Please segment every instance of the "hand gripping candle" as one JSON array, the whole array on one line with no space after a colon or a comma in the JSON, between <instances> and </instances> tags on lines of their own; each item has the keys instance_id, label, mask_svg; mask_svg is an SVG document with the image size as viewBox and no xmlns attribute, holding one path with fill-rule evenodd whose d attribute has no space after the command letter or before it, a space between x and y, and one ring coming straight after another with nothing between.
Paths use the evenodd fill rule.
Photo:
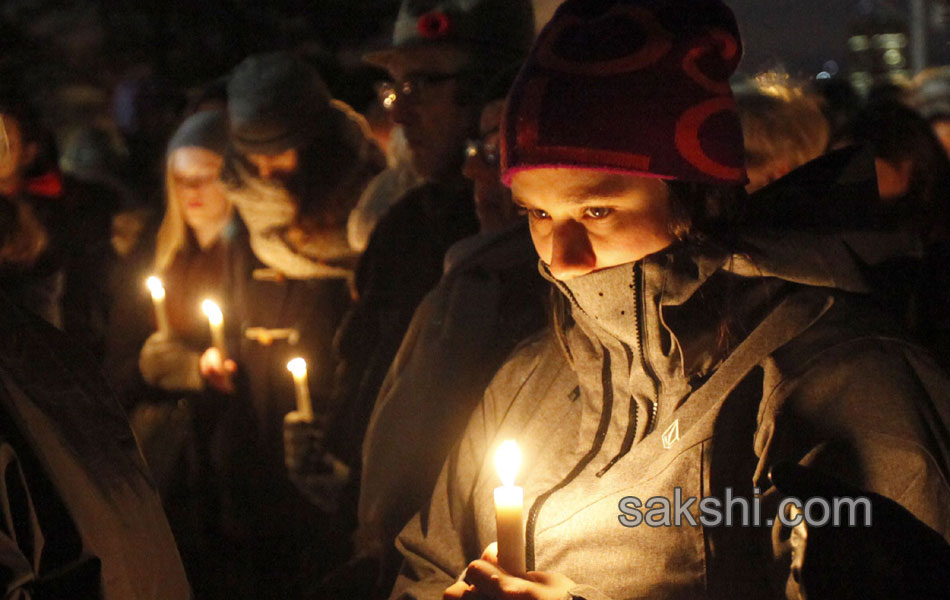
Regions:
<instances>
[{"instance_id":1,"label":"hand gripping candle","mask_svg":"<svg viewBox=\"0 0 950 600\"><path fill-rule=\"evenodd\" d=\"M520 451L514 440L507 440L501 444L495 455L495 464L503 485L494 489L499 566L510 574L523 576L526 570L525 557L523 511L523 488L514 485L515 477L522 461Z\"/></svg>"},{"instance_id":2,"label":"hand gripping candle","mask_svg":"<svg viewBox=\"0 0 950 600\"><path fill-rule=\"evenodd\" d=\"M208 319L211 332L212 344L220 352L222 363L227 357L225 342L223 324L223 314L219 306L213 300L207 299L202 302L201 308Z\"/></svg>"},{"instance_id":3,"label":"hand gripping candle","mask_svg":"<svg viewBox=\"0 0 950 600\"><path fill-rule=\"evenodd\" d=\"M298 357L289 361L287 365L288 370L292 373L295 385L297 410L300 420L309 422L313 420L313 410L308 386L307 365L305 359Z\"/></svg>"},{"instance_id":4,"label":"hand gripping candle","mask_svg":"<svg viewBox=\"0 0 950 600\"><path fill-rule=\"evenodd\" d=\"M165 290L162 282L157 276L151 276L146 280L146 284L150 291L153 302L158 332L168 337L170 329L165 303Z\"/></svg>"}]
</instances>

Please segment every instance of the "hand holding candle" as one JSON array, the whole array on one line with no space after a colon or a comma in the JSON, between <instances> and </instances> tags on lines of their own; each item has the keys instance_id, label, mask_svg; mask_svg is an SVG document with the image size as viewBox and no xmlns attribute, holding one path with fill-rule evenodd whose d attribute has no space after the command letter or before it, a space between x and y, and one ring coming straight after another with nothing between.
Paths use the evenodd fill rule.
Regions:
<instances>
[{"instance_id":1,"label":"hand holding candle","mask_svg":"<svg viewBox=\"0 0 950 600\"><path fill-rule=\"evenodd\" d=\"M157 276L151 276L146 280L146 284L150 291L154 307L158 332L168 337L170 329L165 303L165 290L162 282Z\"/></svg>"},{"instance_id":2,"label":"hand holding candle","mask_svg":"<svg viewBox=\"0 0 950 600\"><path fill-rule=\"evenodd\" d=\"M514 440L507 440L501 444L495 455L495 464L503 485L494 489L494 494L498 548L498 565L510 574L522 576L526 573L524 538L523 507L523 488L514 485L515 477L522 461L520 451Z\"/></svg>"},{"instance_id":3,"label":"hand holding candle","mask_svg":"<svg viewBox=\"0 0 950 600\"><path fill-rule=\"evenodd\" d=\"M223 314L219 306L213 300L207 299L202 302L201 308L208 319L211 332L212 344L219 352L222 363L227 357L225 343L223 323Z\"/></svg>"},{"instance_id":4,"label":"hand holding candle","mask_svg":"<svg viewBox=\"0 0 950 600\"><path fill-rule=\"evenodd\" d=\"M297 357L288 362L287 366L288 370L292 373L295 385L297 411L301 419L305 421L313 421L314 416L309 392L307 370L307 363L303 358Z\"/></svg>"}]
</instances>

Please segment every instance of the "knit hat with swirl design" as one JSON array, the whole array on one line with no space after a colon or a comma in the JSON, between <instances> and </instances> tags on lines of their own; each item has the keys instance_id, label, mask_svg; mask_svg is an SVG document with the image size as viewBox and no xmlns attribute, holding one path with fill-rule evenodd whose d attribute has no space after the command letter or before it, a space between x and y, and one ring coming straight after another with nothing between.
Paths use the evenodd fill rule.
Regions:
<instances>
[{"instance_id":1,"label":"knit hat with swirl design","mask_svg":"<svg viewBox=\"0 0 950 600\"><path fill-rule=\"evenodd\" d=\"M742 185L747 181L743 158L743 139L729 80L740 60L743 48L732 11L719 0L566 0L539 36L509 95L502 128L502 171L506 183L520 170L551 167L592 169L710 184Z\"/></svg>"}]
</instances>

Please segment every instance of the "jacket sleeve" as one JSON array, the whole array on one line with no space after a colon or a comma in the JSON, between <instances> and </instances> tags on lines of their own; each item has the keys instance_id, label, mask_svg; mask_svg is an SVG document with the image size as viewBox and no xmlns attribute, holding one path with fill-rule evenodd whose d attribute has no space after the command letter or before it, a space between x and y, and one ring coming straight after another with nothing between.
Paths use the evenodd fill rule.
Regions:
<instances>
[{"instance_id":1,"label":"jacket sleeve","mask_svg":"<svg viewBox=\"0 0 950 600\"><path fill-rule=\"evenodd\" d=\"M429 504L413 517L397 538L396 546L406 558L390 598L407 599L440 599L444 590L460 576L470 561L478 558L487 544L492 542L479 535L474 513L475 491L488 449L494 438L498 416L497 401L493 388L489 388L484 400L474 412L460 442L449 455L440 473Z\"/></svg>"},{"instance_id":2,"label":"jacket sleeve","mask_svg":"<svg viewBox=\"0 0 950 600\"><path fill-rule=\"evenodd\" d=\"M31 598L30 588L36 578L36 568L42 548L42 538L37 517L25 478L13 449L5 439L0 438L0 527L0 583L4 599L17 600Z\"/></svg>"},{"instance_id":3,"label":"jacket sleeve","mask_svg":"<svg viewBox=\"0 0 950 600\"><path fill-rule=\"evenodd\" d=\"M0 591L4 600L22 600L50 598L98 598L102 585L100 559L87 551L71 517L50 483L39 471L29 450L20 450L27 455L17 454L17 448L22 448L22 441L16 444L6 435L0 433Z\"/></svg>"}]
</instances>

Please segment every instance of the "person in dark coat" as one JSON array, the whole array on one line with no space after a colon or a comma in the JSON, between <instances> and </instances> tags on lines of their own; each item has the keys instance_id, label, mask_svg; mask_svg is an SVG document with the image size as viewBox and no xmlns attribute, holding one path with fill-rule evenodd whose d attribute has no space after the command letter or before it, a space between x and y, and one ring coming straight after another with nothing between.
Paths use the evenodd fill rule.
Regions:
<instances>
[{"instance_id":1,"label":"person in dark coat","mask_svg":"<svg viewBox=\"0 0 950 600\"><path fill-rule=\"evenodd\" d=\"M238 559L228 557L243 540L240 532L254 509L247 489L254 476L242 459L253 443L253 417L248 403L216 389L200 373L200 357L211 344L208 320L199 310L203 300L210 297L229 310L224 302L228 267L248 242L220 180L228 139L226 115L221 111L206 111L187 118L168 142L166 164L166 207L153 252L122 284L111 314L108 360L111 379L125 405L166 508L194 589L202 597L218 597L248 585L224 576L226 565ZM145 283L149 275L158 276L163 287L165 321L157 319ZM224 551L212 551L224 539L230 540Z\"/></svg>"},{"instance_id":2,"label":"person in dark coat","mask_svg":"<svg viewBox=\"0 0 950 600\"><path fill-rule=\"evenodd\" d=\"M0 282L0 471L3 483L0 492L0 590L5 598L79 598L173 600L192 598L188 583L162 504L124 412L103 377L95 357L69 337L12 300ZM23 253L34 233L31 224L8 218L6 209L0 219L0 266L5 267ZM0 199L0 206L9 206L6 199Z\"/></svg>"},{"instance_id":3,"label":"person in dark coat","mask_svg":"<svg viewBox=\"0 0 950 600\"><path fill-rule=\"evenodd\" d=\"M419 304L381 389L371 417L363 446L357 540L370 552L378 552L383 559L379 588L388 593L400 563L394 544L396 534L429 497L442 464L460 436L471 413L483 395L488 382L517 344L547 324L547 301L551 286L540 276L525 218L520 215L499 175L498 133L504 98L487 102L480 124L481 139L470 142L464 172L475 184L475 201L480 223L480 234L459 241L447 251L443 277ZM426 444L406 444L406 440L427 439Z\"/></svg>"},{"instance_id":4,"label":"person in dark coat","mask_svg":"<svg viewBox=\"0 0 950 600\"><path fill-rule=\"evenodd\" d=\"M483 88L498 71L523 57L533 36L533 12L530 2L519 0L462 2L449 0L423 6L415 2L402 2L390 48L367 55L366 60L386 69L395 81L380 87L380 97L406 135L416 172L425 180L395 203L375 228L356 271L356 304L337 332L336 342L341 361L334 390L334 412L325 444L330 456L346 465L352 474L343 506L355 506L362 442L376 398L418 304L442 276L444 255L453 244L479 231L470 185L461 174L466 139L476 137Z\"/></svg>"},{"instance_id":5,"label":"person in dark coat","mask_svg":"<svg viewBox=\"0 0 950 600\"><path fill-rule=\"evenodd\" d=\"M879 227L912 233L920 240L922 251L916 256L891 261L872 274L880 303L895 315L916 339L934 352L945 368L950 368L950 276L945 266L950 258L950 161L928 122L914 110L895 101L871 103L858 112L845 131L846 140L851 143L867 145L874 155L878 179L879 197L874 217Z\"/></svg>"},{"instance_id":6,"label":"person in dark coat","mask_svg":"<svg viewBox=\"0 0 950 600\"><path fill-rule=\"evenodd\" d=\"M317 72L310 65L285 52L250 56L236 68L228 83L229 136L231 144L226 176L229 195L247 229L247 244L229 265L227 291L224 301L232 324L228 363L223 363L211 348L202 357L201 372L212 385L248 398L255 422L257 476L253 491L259 505L255 520L247 525L254 538L256 560L249 567L270 595L277 589L287 596L299 596L302 585L346 557L345 525L328 517L326 508L314 504L290 480L284 467L283 420L302 417L296 410L293 380L287 366L290 359L300 357L307 361L310 396L316 421L326 422L336 358L331 348L333 336L350 302L349 283L355 258L344 237L346 217L368 181L385 166L385 159L371 138L364 120L345 104L331 98Z\"/></svg>"},{"instance_id":7,"label":"person in dark coat","mask_svg":"<svg viewBox=\"0 0 950 600\"><path fill-rule=\"evenodd\" d=\"M28 266L20 260L15 268L8 263L0 274L11 297L64 331L102 360L104 352L107 317L111 300L108 275L116 258L111 243L111 218L119 207L119 196L104 185L84 182L61 173L56 163L56 151L51 136L45 133L34 110L20 93L4 84L0 88L0 195L13 205L24 223L30 222L44 231L42 244Z\"/></svg>"}]
</instances>

